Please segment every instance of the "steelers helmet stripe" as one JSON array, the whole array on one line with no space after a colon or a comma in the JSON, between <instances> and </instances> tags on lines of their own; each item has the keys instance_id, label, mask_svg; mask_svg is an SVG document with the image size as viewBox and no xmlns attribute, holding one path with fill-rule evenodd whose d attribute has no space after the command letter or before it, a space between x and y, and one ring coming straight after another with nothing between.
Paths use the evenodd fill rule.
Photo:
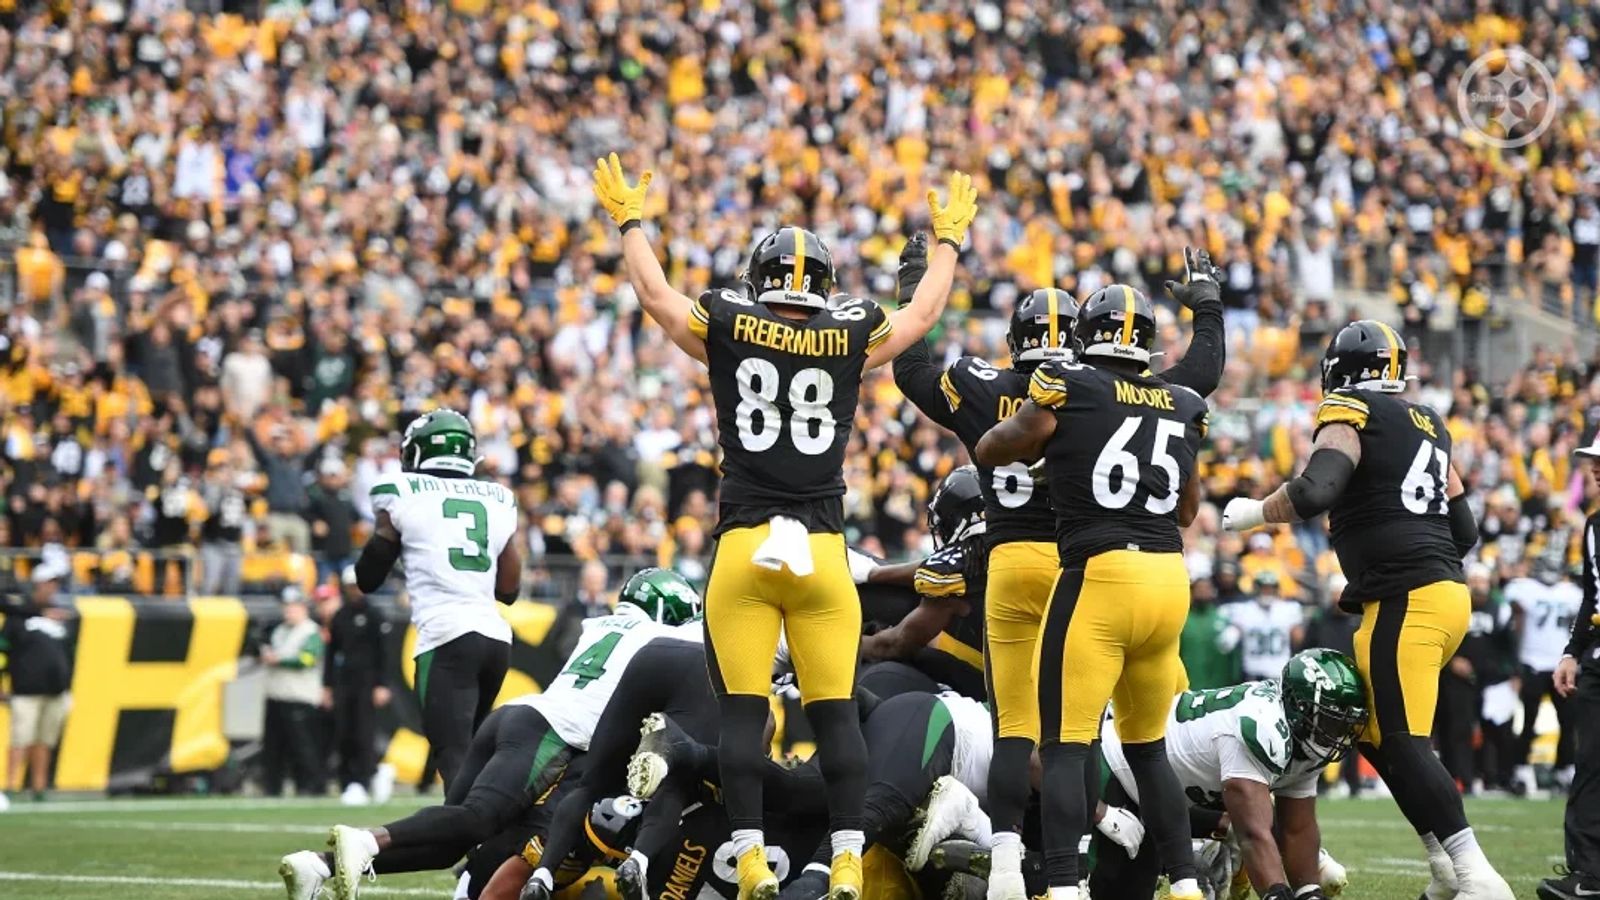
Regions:
<instances>
[{"instance_id":1,"label":"steelers helmet stripe","mask_svg":"<svg viewBox=\"0 0 1600 900\"><path fill-rule=\"evenodd\" d=\"M1389 353L1387 380L1395 381L1400 379L1400 362L1398 338L1393 329L1385 323L1377 322L1378 326L1387 341Z\"/></svg>"},{"instance_id":2,"label":"steelers helmet stripe","mask_svg":"<svg viewBox=\"0 0 1600 900\"><path fill-rule=\"evenodd\" d=\"M805 260L805 231L796 227L793 231L795 241L794 256L794 266L791 290L797 292L802 292Z\"/></svg>"},{"instance_id":3,"label":"steelers helmet stripe","mask_svg":"<svg viewBox=\"0 0 1600 900\"><path fill-rule=\"evenodd\" d=\"M1052 286L1047 289L1048 323L1048 331L1045 337L1045 346L1056 347L1059 339L1058 322L1059 311L1058 290Z\"/></svg>"},{"instance_id":4,"label":"steelers helmet stripe","mask_svg":"<svg viewBox=\"0 0 1600 900\"><path fill-rule=\"evenodd\" d=\"M1134 341L1134 331L1136 315L1136 303L1133 289L1127 285L1121 285L1124 297L1124 305L1125 315L1120 343L1125 346L1132 346Z\"/></svg>"}]
</instances>

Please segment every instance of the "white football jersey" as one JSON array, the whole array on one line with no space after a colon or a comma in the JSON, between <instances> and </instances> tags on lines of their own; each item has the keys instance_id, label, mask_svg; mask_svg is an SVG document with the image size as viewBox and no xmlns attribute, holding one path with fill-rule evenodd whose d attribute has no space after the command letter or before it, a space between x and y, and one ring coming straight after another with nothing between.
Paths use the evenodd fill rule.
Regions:
<instances>
[{"instance_id":1,"label":"white football jersey","mask_svg":"<svg viewBox=\"0 0 1600 900\"><path fill-rule=\"evenodd\" d=\"M468 633L478 633L510 644L512 633L494 597L498 556L517 530L518 514L515 497L509 489L491 482L467 478L445 478L419 473L398 473L381 477L370 490L374 513L386 512L401 537L403 563L412 619L418 633L414 652L419 655Z\"/></svg>"},{"instance_id":2,"label":"white football jersey","mask_svg":"<svg viewBox=\"0 0 1600 900\"><path fill-rule=\"evenodd\" d=\"M1223 605L1220 610L1230 623L1240 629L1243 674L1248 679L1278 679L1292 654L1291 631L1303 623L1303 609L1297 602L1279 599L1265 605L1253 600L1239 601Z\"/></svg>"},{"instance_id":3,"label":"white football jersey","mask_svg":"<svg viewBox=\"0 0 1600 900\"><path fill-rule=\"evenodd\" d=\"M1169 762L1193 804L1221 810L1223 782L1232 779L1244 779L1268 785L1275 795L1297 798L1312 797L1317 793L1317 779L1324 765L1293 756L1290 730L1277 681L1268 680L1203 691L1186 692L1175 698L1165 738ZM1102 721L1102 751L1109 767L1123 788L1137 801L1138 791L1115 729L1114 710Z\"/></svg>"},{"instance_id":4,"label":"white football jersey","mask_svg":"<svg viewBox=\"0 0 1600 900\"><path fill-rule=\"evenodd\" d=\"M986 800L988 776L993 749L993 726L990 712L982 703L954 692L947 691L939 694L939 700L949 713L954 727L955 741L952 763L952 775L965 786L982 802Z\"/></svg>"},{"instance_id":5,"label":"white football jersey","mask_svg":"<svg viewBox=\"0 0 1600 900\"><path fill-rule=\"evenodd\" d=\"M622 612L616 614L583 620L579 641L560 671L543 692L524 695L507 702L536 708L569 747L586 751L598 721L613 695L627 667L636 654L653 639L661 637L696 643L703 641L704 626L699 620L672 627L657 623L642 613ZM624 610L634 609L628 606L619 606Z\"/></svg>"},{"instance_id":6,"label":"white football jersey","mask_svg":"<svg viewBox=\"0 0 1600 900\"><path fill-rule=\"evenodd\" d=\"M1556 668L1565 649L1572 625L1582 601L1582 588L1567 579L1550 586L1531 577L1520 577L1510 581L1505 590L1505 598L1523 610L1523 617L1519 655L1520 663L1538 672L1549 672Z\"/></svg>"}]
</instances>

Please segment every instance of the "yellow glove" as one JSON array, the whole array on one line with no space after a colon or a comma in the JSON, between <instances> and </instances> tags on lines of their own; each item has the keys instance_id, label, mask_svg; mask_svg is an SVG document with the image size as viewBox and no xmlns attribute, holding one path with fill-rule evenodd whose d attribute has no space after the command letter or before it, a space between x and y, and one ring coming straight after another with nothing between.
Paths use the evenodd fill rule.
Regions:
<instances>
[{"instance_id":1,"label":"yellow glove","mask_svg":"<svg viewBox=\"0 0 1600 900\"><path fill-rule=\"evenodd\" d=\"M619 227L630 221L642 220L644 203L648 188L653 178L653 172L647 169L634 186L629 185L621 167L617 154L612 152L607 159L597 159L593 179L593 190L598 200Z\"/></svg>"},{"instance_id":2,"label":"yellow glove","mask_svg":"<svg viewBox=\"0 0 1600 900\"><path fill-rule=\"evenodd\" d=\"M949 176L947 205L939 207L936 191L930 188L927 195L933 232L940 242L947 242L958 248L964 240L967 231L977 212L976 191L969 176L959 172L954 172Z\"/></svg>"}]
</instances>

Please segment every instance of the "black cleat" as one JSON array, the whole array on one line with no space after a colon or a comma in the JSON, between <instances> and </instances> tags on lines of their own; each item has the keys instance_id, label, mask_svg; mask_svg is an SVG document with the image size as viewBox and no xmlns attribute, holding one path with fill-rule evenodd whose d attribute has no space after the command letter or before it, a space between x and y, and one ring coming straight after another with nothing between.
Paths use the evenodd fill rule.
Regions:
<instances>
[{"instance_id":1,"label":"black cleat","mask_svg":"<svg viewBox=\"0 0 1600 900\"><path fill-rule=\"evenodd\" d=\"M523 887L518 896L518 900L552 900L552 891L537 879L531 877Z\"/></svg>"},{"instance_id":2,"label":"black cleat","mask_svg":"<svg viewBox=\"0 0 1600 900\"><path fill-rule=\"evenodd\" d=\"M675 723L663 713L652 713L642 720L640 742L628 764L627 783L630 794L640 799L651 799L663 782L674 773L688 769L692 765L688 752L693 740Z\"/></svg>"},{"instance_id":3,"label":"black cleat","mask_svg":"<svg viewBox=\"0 0 1600 900\"><path fill-rule=\"evenodd\" d=\"M1537 896L1542 900L1587 900L1587 898L1600 897L1600 879L1577 872L1565 871L1557 867L1558 877L1543 879L1537 887Z\"/></svg>"},{"instance_id":4,"label":"black cleat","mask_svg":"<svg viewBox=\"0 0 1600 900\"><path fill-rule=\"evenodd\" d=\"M829 873L807 868L799 877L783 888L778 896L778 900L819 900L829 894L830 882Z\"/></svg>"},{"instance_id":5,"label":"black cleat","mask_svg":"<svg viewBox=\"0 0 1600 900\"><path fill-rule=\"evenodd\" d=\"M971 841L963 840L947 840L935 845L930 855L929 863L935 870L967 873L986 880L990 872L991 860L990 851Z\"/></svg>"},{"instance_id":6,"label":"black cleat","mask_svg":"<svg viewBox=\"0 0 1600 900\"><path fill-rule=\"evenodd\" d=\"M647 900L647 888L645 874L635 859L631 856L616 867L615 874L615 887L622 900Z\"/></svg>"}]
</instances>

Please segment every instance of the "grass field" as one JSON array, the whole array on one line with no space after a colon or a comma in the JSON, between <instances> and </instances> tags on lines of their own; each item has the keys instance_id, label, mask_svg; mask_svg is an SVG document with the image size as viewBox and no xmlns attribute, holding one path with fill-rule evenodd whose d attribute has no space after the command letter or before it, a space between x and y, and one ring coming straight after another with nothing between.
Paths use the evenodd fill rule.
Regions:
<instances>
[{"instance_id":1,"label":"grass field","mask_svg":"<svg viewBox=\"0 0 1600 900\"><path fill-rule=\"evenodd\" d=\"M395 818L415 807L416 800L351 811L325 800L156 799L64 801L35 804L20 801L0 817L0 896L12 900L81 900L110 898L191 900L282 896L276 869L278 857L289 850L320 846L330 824L373 825ZM1320 807L1326 846L1350 871L1352 887L1345 895L1362 900L1413 900L1426 882L1427 870L1414 835L1388 799L1329 801ZM1507 876L1519 898L1533 898L1535 883L1561 858L1560 801L1470 800L1468 810L1488 855ZM454 884L445 873L386 876L363 892L363 896L449 898Z\"/></svg>"}]
</instances>

